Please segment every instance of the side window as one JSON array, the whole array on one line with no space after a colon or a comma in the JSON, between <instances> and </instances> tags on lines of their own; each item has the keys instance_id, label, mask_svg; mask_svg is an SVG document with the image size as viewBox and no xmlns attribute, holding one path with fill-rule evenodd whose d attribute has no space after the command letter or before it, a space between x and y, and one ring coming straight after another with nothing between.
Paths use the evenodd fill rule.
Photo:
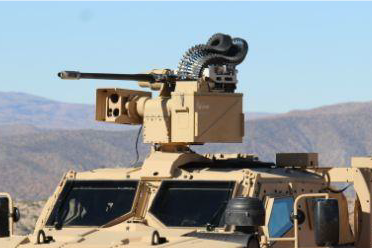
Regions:
<instances>
[{"instance_id":1,"label":"side window","mask_svg":"<svg viewBox=\"0 0 372 248\"><path fill-rule=\"evenodd\" d=\"M287 233L293 226L293 224L290 219L290 216L293 210L293 207L294 201L292 197L285 197L281 198L275 198L273 204L268 226L269 234L270 237L281 237Z\"/></svg>"}]
</instances>

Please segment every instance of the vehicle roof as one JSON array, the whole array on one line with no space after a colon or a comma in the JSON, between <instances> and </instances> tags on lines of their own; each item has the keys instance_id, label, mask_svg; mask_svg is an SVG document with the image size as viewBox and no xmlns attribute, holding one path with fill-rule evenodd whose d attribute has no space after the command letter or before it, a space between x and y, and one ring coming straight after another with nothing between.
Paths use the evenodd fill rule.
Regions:
<instances>
[{"instance_id":1,"label":"vehicle roof","mask_svg":"<svg viewBox=\"0 0 372 248\"><path fill-rule=\"evenodd\" d=\"M297 180L306 181L314 181L323 180L323 178L316 174L308 172L302 169L294 168L277 167L272 163L265 163L247 164L246 168L240 166L228 166L218 163L212 163L207 166L199 163L198 165L189 164L179 167L179 168L173 177L165 178L161 178L151 175L144 175L141 170L141 167L134 167L126 168L122 167L118 168L104 168L81 172L77 172L75 178L78 180L124 180L133 179L138 180L143 179L156 181L161 180L177 179L178 180L189 179L198 180L232 180L234 181L243 179L246 175L255 176L259 175L261 179L266 180L273 179L278 180L299 181Z\"/></svg>"}]
</instances>

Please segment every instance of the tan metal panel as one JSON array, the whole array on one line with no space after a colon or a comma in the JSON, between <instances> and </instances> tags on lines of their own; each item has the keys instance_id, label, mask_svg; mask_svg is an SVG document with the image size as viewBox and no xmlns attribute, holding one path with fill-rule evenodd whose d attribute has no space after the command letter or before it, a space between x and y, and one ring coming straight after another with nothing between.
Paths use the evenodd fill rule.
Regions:
<instances>
[{"instance_id":1,"label":"tan metal panel","mask_svg":"<svg viewBox=\"0 0 372 248\"><path fill-rule=\"evenodd\" d=\"M151 99L146 102L146 107L144 113L144 131L143 135L144 139L144 143L166 143L170 142L171 122L170 112L167 107L167 103L169 100L169 98L157 98L155 99Z\"/></svg>"},{"instance_id":2,"label":"tan metal panel","mask_svg":"<svg viewBox=\"0 0 372 248\"><path fill-rule=\"evenodd\" d=\"M187 94L175 93L171 95L173 99L172 104L172 142L207 143L216 143L231 142L238 143L242 142L243 132L242 123L244 122L242 112L242 94L224 93L209 93L197 94L198 93Z\"/></svg>"}]
</instances>

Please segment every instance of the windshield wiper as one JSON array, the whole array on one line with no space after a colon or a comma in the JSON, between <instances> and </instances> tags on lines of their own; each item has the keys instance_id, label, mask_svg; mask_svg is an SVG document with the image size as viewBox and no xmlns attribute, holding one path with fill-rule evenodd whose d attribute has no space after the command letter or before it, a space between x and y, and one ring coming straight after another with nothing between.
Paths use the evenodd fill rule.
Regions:
<instances>
[{"instance_id":1,"label":"windshield wiper","mask_svg":"<svg viewBox=\"0 0 372 248\"><path fill-rule=\"evenodd\" d=\"M216 222L216 218L220 215L222 210L225 210L226 206L228 201L223 201L219 207L214 213L211 219L207 222L206 227L207 231L212 231L217 227L219 223L217 223ZM222 216L218 219L218 222L220 221Z\"/></svg>"}]
</instances>

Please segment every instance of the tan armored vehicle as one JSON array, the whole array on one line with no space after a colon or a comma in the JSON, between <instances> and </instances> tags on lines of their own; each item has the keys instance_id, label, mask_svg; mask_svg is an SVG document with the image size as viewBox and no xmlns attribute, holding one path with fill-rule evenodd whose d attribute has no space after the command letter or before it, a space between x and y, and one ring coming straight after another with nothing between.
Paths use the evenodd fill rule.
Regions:
<instances>
[{"instance_id":1,"label":"tan armored vehicle","mask_svg":"<svg viewBox=\"0 0 372 248\"><path fill-rule=\"evenodd\" d=\"M318 158L316 153L295 153L277 154L276 163L261 162L255 155L241 154L211 154L201 155L192 151L191 145L201 145L205 143L240 143L244 134L244 116L242 110L242 94L236 92L237 80L236 66L244 60L249 48L245 40L217 33L205 44L194 46L185 53L177 70L156 70L143 74L118 74L84 73L65 71L58 74L63 79L95 79L138 80L140 86L159 92L157 97L152 97L151 92L112 88L97 89L96 120L120 124L143 125L143 141L151 145L151 152L140 167L101 169L84 172L69 171L63 178L46 204L37 222L34 232L27 236L14 236L13 224L19 216L8 195L3 195L0 202L0 248L88 248L161 247L193 248L218 247L276 248L283 247L333 247L342 246L364 248L371 247L371 184L372 157L352 158L350 168L332 168L318 167ZM356 193L353 230L349 222L348 203L342 189L337 191L331 184L340 182L351 184Z\"/></svg>"}]
</instances>

